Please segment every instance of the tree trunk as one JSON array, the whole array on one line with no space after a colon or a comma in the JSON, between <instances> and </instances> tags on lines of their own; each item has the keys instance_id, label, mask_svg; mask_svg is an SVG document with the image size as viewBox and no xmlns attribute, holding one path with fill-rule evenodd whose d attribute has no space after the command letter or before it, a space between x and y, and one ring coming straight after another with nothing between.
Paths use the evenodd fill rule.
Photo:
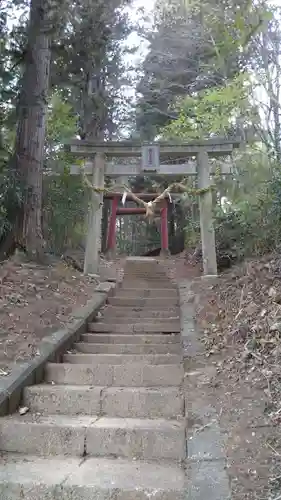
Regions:
<instances>
[{"instance_id":1,"label":"tree trunk","mask_svg":"<svg viewBox=\"0 0 281 500\"><path fill-rule=\"evenodd\" d=\"M42 260L44 251L44 243L42 231L42 191L44 146L46 123L47 98L49 83L49 77L51 50L49 10L48 0L31 0L30 17L28 32L28 42L25 59L25 69L22 81L22 88L19 101L17 134L15 148L15 164L23 190L23 212L19 223L17 239L25 249L29 257L36 260Z\"/></svg>"}]
</instances>

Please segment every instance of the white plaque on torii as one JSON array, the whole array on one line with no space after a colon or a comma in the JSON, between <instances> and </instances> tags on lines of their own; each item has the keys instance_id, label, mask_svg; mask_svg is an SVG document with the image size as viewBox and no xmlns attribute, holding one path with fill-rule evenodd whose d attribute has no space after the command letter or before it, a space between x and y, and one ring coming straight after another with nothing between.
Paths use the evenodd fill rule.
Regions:
<instances>
[{"instance_id":1,"label":"white plaque on torii","mask_svg":"<svg viewBox=\"0 0 281 500\"><path fill-rule=\"evenodd\" d=\"M155 172L159 171L160 165L160 149L159 145L153 144L149 145L146 145L142 146L141 168L143 172L149 171L148 172L156 171Z\"/></svg>"}]
</instances>

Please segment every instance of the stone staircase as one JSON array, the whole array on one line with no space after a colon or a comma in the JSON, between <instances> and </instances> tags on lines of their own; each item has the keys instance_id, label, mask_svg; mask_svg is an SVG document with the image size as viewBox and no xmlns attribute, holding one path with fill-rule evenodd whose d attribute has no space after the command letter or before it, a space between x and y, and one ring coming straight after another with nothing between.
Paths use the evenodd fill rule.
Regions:
<instances>
[{"instance_id":1,"label":"stone staircase","mask_svg":"<svg viewBox=\"0 0 281 500\"><path fill-rule=\"evenodd\" d=\"M118 289L116 295L108 299L108 304L96 322L88 325L88 330L74 346L72 351L65 353L62 363L48 363L43 384L25 388L23 405L30 410L25 416L13 415L0 418L0 449L3 453L0 468L0 500L143 500L147 499L164 500L186 500L184 461L186 457L186 434L184 412L182 351L180 337L179 300L177 287L168 279L160 263L153 259L127 259L122 287Z\"/></svg>"}]
</instances>

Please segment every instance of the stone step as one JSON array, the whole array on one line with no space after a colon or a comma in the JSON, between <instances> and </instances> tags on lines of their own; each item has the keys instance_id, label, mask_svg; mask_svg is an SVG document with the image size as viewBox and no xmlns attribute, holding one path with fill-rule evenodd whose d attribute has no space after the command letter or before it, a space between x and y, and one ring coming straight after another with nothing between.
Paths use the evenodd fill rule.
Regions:
<instances>
[{"instance_id":1,"label":"stone step","mask_svg":"<svg viewBox=\"0 0 281 500\"><path fill-rule=\"evenodd\" d=\"M150 498L154 500L185 500L187 496L185 489L185 476L184 471L180 466L173 464L162 464L139 461L108 459L102 457L85 459L70 457L67 460L63 457L44 458L27 455L11 455L7 457L3 455L0 466L0 500L54 500L58 498L62 500L107 500L115 498L117 500L146 500Z\"/></svg>"},{"instance_id":2,"label":"stone step","mask_svg":"<svg viewBox=\"0 0 281 500\"><path fill-rule=\"evenodd\" d=\"M171 281L169 276L168 275L165 270L161 270L157 271L155 269L151 268L152 269L142 270L130 270L130 272L129 273L126 269L123 274L125 281L129 280L134 281L138 280L157 281L165 281L169 282Z\"/></svg>"},{"instance_id":3,"label":"stone step","mask_svg":"<svg viewBox=\"0 0 281 500\"><path fill-rule=\"evenodd\" d=\"M169 308L158 308L156 309L152 307L136 308L123 307L119 308L114 306L107 306L102 312L105 319L110 318L118 319L139 318L144 318L146 317L158 319L164 319L168 318L179 317L180 311L179 307Z\"/></svg>"},{"instance_id":4,"label":"stone step","mask_svg":"<svg viewBox=\"0 0 281 500\"><path fill-rule=\"evenodd\" d=\"M126 267L123 274L126 278L133 279L140 278L153 280L154 279L166 279L166 280L170 279L165 269L158 269L152 266L152 267L144 269L144 268L136 268L126 269Z\"/></svg>"},{"instance_id":5,"label":"stone step","mask_svg":"<svg viewBox=\"0 0 281 500\"><path fill-rule=\"evenodd\" d=\"M168 344L127 344L100 344L94 343L81 342L74 344L73 348L76 352L88 354L121 354L181 354L181 347L180 343Z\"/></svg>"},{"instance_id":6,"label":"stone step","mask_svg":"<svg viewBox=\"0 0 281 500\"><path fill-rule=\"evenodd\" d=\"M127 272L126 269L123 275L123 279L122 283L132 282L134 283L139 281L144 282L164 282L164 281L170 284L174 284L174 282L168 274L168 273L161 271L162 272L156 274L155 271L151 270L139 272Z\"/></svg>"},{"instance_id":7,"label":"stone step","mask_svg":"<svg viewBox=\"0 0 281 500\"><path fill-rule=\"evenodd\" d=\"M176 418L183 415L183 399L179 387L151 388L146 388L140 387L136 388L112 387L107 388L79 385L72 386L68 385L52 385L42 384L28 387L24 389L24 405L28 407L30 411L44 414L87 415L93 415L115 417L144 418Z\"/></svg>"},{"instance_id":8,"label":"stone step","mask_svg":"<svg viewBox=\"0 0 281 500\"><path fill-rule=\"evenodd\" d=\"M165 270L157 270L152 268L144 270L145 269L137 269L133 270L131 269L128 273L128 270L125 270L123 274L125 280L130 280L134 281L138 279L143 280L154 281L152 280L159 281L163 280L170 281L170 279L168 275Z\"/></svg>"},{"instance_id":9,"label":"stone step","mask_svg":"<svg viewBox=\"0 0 281 500\"><path fill-rule=\"evenodd\" d=\"M118 290L116 294L116 296L121 297L125 296L126 297L134 297L165 298L178 298L178 291L176 290L171 290L163 288L155 289L148 288L144 289L139 289L131 288L123 286L123 287Z\"/></svg>"},{"instance_id":10,"label":"stone step","mask_svg":"<svg viewBox=\"0 0 281 500\"><path fill-rule=\"evenodd\" d=\"M182 361L182 357L178 354L96 354L76 353L71 354L67 354L63 356L63 362L67 363L82 364L102 364L123 365L133 363L141 363L155 365L176 364L180 364Z\"/></svg>"},{"instance_id":11,"label":"stone step","mask_svg":"<svg viewBox=\"0 0 281 500\"><path fill-rule=\"evenodd\" d=\"M88 416L72 417L64 415L39 416L28 414L24 417L14 416L0 419L0 436L1 450L5 452L32 454L42 456L68 455L73 456L112 456L128 458L151 460L156 459L181 460L185 458L185 430L183 422L163 420L135 419L124 419Z\"/></svg>"},{"instance_id":12,"label":"stone step","mask_svg":"<svg viewBox=\"0 0 281 500\"><path fill-rule=\"evenodd\" d=\"M125 279L134 280L141 277L144 279L152 280L163 279L170 280L170 278L168 274L165 269L157 269L154 267L150 267L152 268L142 269L128 269L124 269L123 275Z\"/></svg>"},{"instance_id":13,"label":"stone step","mask_svg":"<svg viewBox=\"0 0 281 500\"><path fill-rule=\"evenodd\" d=\"M160 322L159 320L154 323L130 324L107 323L101 322L89 323L88 328L89 332L106 333L122 333L126 334L131 333L164 333L180 333L180 321L178 320L170 322L168 321L164 321Z\"/></svg>"},{"instance_id":14,"label":"stone step","mask_svg":"<svg viewBox=\"0 0 281 500\"><path fill-rule=\"evenodd\" d=\"M120 334L105 334L91 333L81 334L81 342L95 343L116 344L138 344L142 345L151 344L167 344L180 343L181 339L180 334L136 334L132 335Z\"/></svg>"},{"instance_id":15,"label":"stone step","mask_svg":"<svg viewBox=\"0 0 281 500\"><path fill-rule=\"evenodd\" d=\"M159 387L180 386L183 379L183 365L146 365L142 363L131 363L126 365L88 364L49 363L46 367L45 372L45 381L51 383L75 385L73 384L84 385L109 386L128 387Z\"/></svg>"},{"instance_id":16,"label":"stone step","mask_svg":"<svg viewBox=\"0 0 281 500\"><path fill-rule=\"evenodd\" d=\"M166 289L164 290L171 291L178 291L178 289L177 285L166 281L154 281L148 282L148 280L144 281L139 280L137 281L124 281L123 283L123 287L126 288L133 288L136 290L140 290L141 292L144 288L148 288L153 291L154 290L159 290L159 288ZM122 286L121 289L122 291Z\"/></svg>"},{"instance_id":17,"label":"stone step","mask_svg":"<svg viewBox=\"0 0 281 500\"><path fill-rule=\"evenodd\" d=\"M167 268L163 267L164 266L158 267L160 266L154 264L149 266L143 267L144 266L135 267L131 266L127 267L127 265L125 266L124 271L124 275L129 276L141 275L150 277L150 278L162 276L166 278L166 279L169 278L167 271Z\"/></svg>"},{"instance_id":18,"label":"stone step","mask_svg":"<svg viewBox=\"0 0 281 500\"><path fill-rule=\"evenodd\" d=\"M163 267L161 268L154 265L145 268L143 267L131 267L129 268L125 267L124 272L124 276L131 278L134 277L146 277L149 279L157 279L161 278L165 279L169 279L168 275L166 271Z\"/></svg>"},{"instance_id":19,"label":"stone step","mask_svg":"<svg viewBox=\"0 0 281 500\"><path fill-rule=\"evenodd\" d=\"M124 270L124 275L129 277L136 276L142 276L147 277L151 279L156 278L163 278L161 277L168 279L168 276L166 270L162 267L157 266L153 265L147 266L145 268L142 266L134 267L132 266L128 267L126 266Z\"/></svg>"},{"instance_id":20,"label":"stone step","mask_svg":"<svg viewBox=\"0 0 281 500\"><path fill-rule=\"evenodd\" d=\"M180 322L180 316L167 316L166 318L162 316L163 317L149 317L148 315L141 317L135 317L133 318L127 314L123 316L125 317L115 317L108 315L102 318L102 322L108 324L127 324L132 322L137 325L145 323L146 324L153 324L157 322L158 321L162 322L165 320L170 322L172 321L176 322L176 321Z\"/></svg>"},{"instance_id":21,"label":"stone step","mask_svg":"<svg viewBox=\"0 0 281 500\"><path fill-rule=\"evenodd\" d=\"M177 297L167 298L139 298L135 298L130 296L126 297L121 297L115 296L108 298L108 303L115 306L124 307L141 307L148 306L156 308L160 306L165 307L173 307L179 305L179 300Z\"/></svg>"}]
</instances>

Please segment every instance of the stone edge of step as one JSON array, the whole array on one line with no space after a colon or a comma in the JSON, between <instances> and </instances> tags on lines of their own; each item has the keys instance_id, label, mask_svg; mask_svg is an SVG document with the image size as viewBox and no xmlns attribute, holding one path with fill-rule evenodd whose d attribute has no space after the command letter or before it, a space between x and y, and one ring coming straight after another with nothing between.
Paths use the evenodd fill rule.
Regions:
<instances>
[{"instance_id":1,"label":"stone edge of step","mask_svg":"<svg viewBox=\"0 0 281 500\"><path fill-rule=\"evenodd\" d=\"M54 498L54 489L57 493L56 497L63 499L75 498L83 500L91 498L97 498L104 500L115 497L121 500L138 499L144 500L150 498L157 500L163 499L168 500L186 500L184 470L177 464L172 463L157 464L149 462L135 461L100 457L94 458L90 457L82 460L78 457L71 458L57 457L48 458L42 457L27 456L19 457L10 453L9 457L4 456L4 465L0 465L0 490L1 498L13 499L22 497L27 499L44 498ZM8 496L9 487L13 493Z\"/></svg>"},{"instance_id":2,"label":"stone edge of step","mask_svg":"<svg viewBox=\"0 0 281 500\"><path fill-rule=\"evenodd\" d=\"M112 456L144 460L183 460L185 456L185 428L184 419L178 420L123 418L112 418L89 415L80 417L64 415L36 416L31 414L24 417L13 415L1 419L0 424L1 447L4 452L15 453L27 453L31 455L47 456Z\"/></svg>"},{"instance_id":3,"label":"stone edge of step","mask_svg":"<svg viewBox=\"0 0 281 500\"><path fill-rule=\"evenodd\" d=\"M27 386L43 382L45 364L50 361L54 362L59 361L63 353L79 338L82 333L86 333L88 323L94 319L100 308L104 306L109 296L112 296L120 283L108 282L104 282L99 285L97 291L94 292L92 298L88 301L86 305L78 309L72 314L70 322L62 329L56 331L42 339L38 349L39 355L27 362L17 365L9 376L0 378L0 416L4 416L16 411L21 401L23 389Z\"/></svg>"}]
</instances>

